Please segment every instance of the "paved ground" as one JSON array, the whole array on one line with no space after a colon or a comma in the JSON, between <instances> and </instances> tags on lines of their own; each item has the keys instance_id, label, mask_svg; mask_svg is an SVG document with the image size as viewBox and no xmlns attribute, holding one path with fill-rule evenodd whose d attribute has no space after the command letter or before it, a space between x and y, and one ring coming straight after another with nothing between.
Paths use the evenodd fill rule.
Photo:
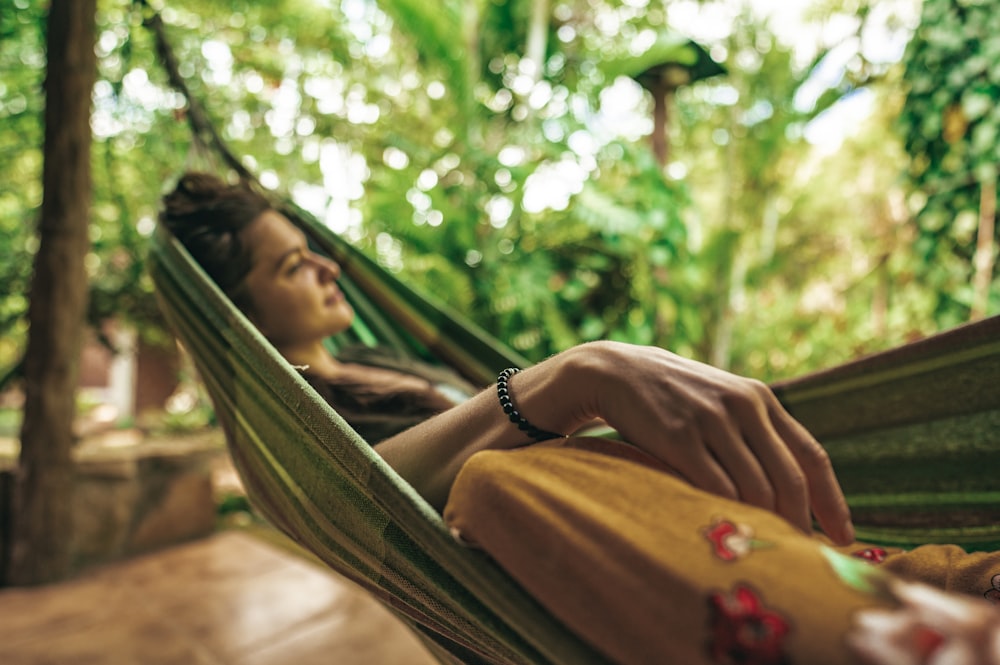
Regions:
<instances>
[{"instance_id":1,"label":"paved ground","mask_svg":"<svg viewBox=\"0 0 1000 665\"><path fill-rule=\"evenodd\" d=\"M228 531L194 542L92 571L68 582L32 589L0 589L0 664L12 665L430 665L436 662L407 628L365 592L335 574L266 541L239 531Z\"/></svg>"}]
</instances>

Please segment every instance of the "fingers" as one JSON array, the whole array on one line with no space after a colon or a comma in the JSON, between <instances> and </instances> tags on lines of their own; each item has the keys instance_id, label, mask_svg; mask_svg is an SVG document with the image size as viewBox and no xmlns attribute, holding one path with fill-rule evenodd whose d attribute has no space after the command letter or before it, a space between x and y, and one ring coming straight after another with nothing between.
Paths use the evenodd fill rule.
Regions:
<instances>
[{"instance_id":1,"label":"fingers","mask_svg":"<svg viewBox=\"0 0 1000 665\"><path fill-rule=\"evenodd\" d=\"M791 451L786 440L773 425L768 406L771 394L767 387L756 382L750 382L744 391L731 399L733 414L741 425L741 438L746 442L745 446L755 457L773 495L772 510L785 518L805 533L811 532L810 503L810 486L806 475Z\"/></svg>"},{"instance_id":2,"label":"fingers","mask_svg":"<svg viewBox=\"0 0 1000 665\"><path fill-rule=\"evenodd\" d=\"M752 453L766 477L764 481L773 493L772 510L805 532L812 530L811 508L824 531L839 545L853 542L854 533L847 504L835 475L827 453L805 428L787 413L764 383L752 381L729 397L730 409L741 428L741 440ZM741 494L748 503L761 504ZM737 482L742 492L744 486Z\"/></svg>"},{"instance_id":3,"label":"fingers","mask_svg":"<svg viewBox=\"0 0 1000 665\"><path fill-rule=\"evenodd\" d=\"M775 491L764 469L744 440L743 434L729 417L714 415L704 423L705 438L712 452L735 486L738 498L744 502L771 511L775 510Z\"/></svg>"},{"instance_id":4,"label":"fingers","mask_svg":"<svg viewBox=\"0 0 1000 665\"><path fill-rule=\"evenodd\" d=\"M826 452L804 427L787 413L767 385L656 349L608 344L587 350L603 350L614 362L596 385L602 388L594 400L591 416L601 416L628 440L672 467L692 484L704 490L776 512L804 532L810 532L814 513L824 531L837 543L846 544L854 540L848 507ZM629 376L627 384L617 383L620 376ZM633 371L621 373L623 363ZM635 385L645 386L639 393Z\"/></svg>"},{"instance_id":5,"label":"fingers","mask_svg":"<svg viewBox=\"0 0 1000 665\"><path fill-rule=\"evenodd\" d=\"M700 437L695 432L688 432L676 440L685 441L686 445L679 447L671 457L669 464L682 476L693 485L711 493L734 500L740 498L740 492L727 471L705 445L700 441Z\"/></svg>"},{"instance_id":6,"label":"fingers","mask_svg":"<svg viewBox=\"0 0 1000 665\"><path fill-rule=\"evenodd\" d=\"M723 401L692 399L688 424L667 436L666 454L675 468L692 484L704 490L778 513L804 532L811 532L809 494L804 474L786 445L771 424L767 409L753 383L730 392Z\"/></svg>"},{"instance_id":7,"label":"fingers","mask_svg":"<svg viewBox=\"0 0 1000 665\"><path fill-rule=\"evenodd\" d=\"M800 423L790 416L777 402L770 407L770 418L779 436L787 442L788 448L805 477L811 499L811 508L824 532L838 544L848 544L854 541L854 530L847 502L833 469L829 456L825 450Z\"/></svg>"}]
</instances>

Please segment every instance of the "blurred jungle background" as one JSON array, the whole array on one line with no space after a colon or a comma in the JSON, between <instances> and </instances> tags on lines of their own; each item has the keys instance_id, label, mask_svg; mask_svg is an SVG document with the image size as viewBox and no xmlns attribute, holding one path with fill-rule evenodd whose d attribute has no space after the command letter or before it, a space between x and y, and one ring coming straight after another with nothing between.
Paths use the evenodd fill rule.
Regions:
<instances>
[{"instance_id":1,"label":"blurred jungle background","mask_svg":"<svg viewBox=\"0 0 1000 665\"><path fill-rule=\"evenodd\" d=\"M767 380L815 370L998 310L1000 299L995 262L995 188L1000 120L1000 15L994 2L950 0L825 0L794 2L655 0L487 0L428 3L411 0L170 1L158 3L185 80L235 154L269 186L287 193L396 273L455 307L533 360L587 339L610 338L657 345ZM191 138L184 99L169 86L144 21L144 2L101 0L97 12L98 77L93 90L93 201L87 269L90 280L89 321L124 320L146 337L163 337L143 262L161 194L185 168L213 168L214 162ZM0 256L0 367L12 367L24 351L29 284L41 187L46 2L13 0L0 8ZM640 74L654 67L670 85L663 96L666 138L657 152L652 145L657 93Z\"/></svg>"},{"instance_id":2,"label":"blurred jungle background","mask_svg":"<svg viewBox=\"0 0 1000 665\"><path fill-rule=\"evenodd\" d=\"M6 0L0 8L0 437L23 448L24 511L37 551L61 547L73 448L81 434L68 420L106 398L74 395L80 317L86 319L82 383L95 363L110 379L121 357L140 358L125 370L128 394L105 421L130 428L142 405L160 404L179 426L211 423L211 412L162 323L144 261L162 195L185 169L226 170L218 155L199 141L214 132L263 184L293 199L395 274L467 316L532 360L599 337L653 345L768 381L800 375L1000 312L996 217L1000 79L1000 0L271 0ZM156 25L174 50L173 71L206 109L208 123L191 132L192 107L172 83L154 42ZM159 349L159 372L143 373L143 359ZM87 297L67 298L67 283Z\"/></svg>"}]
</instances>

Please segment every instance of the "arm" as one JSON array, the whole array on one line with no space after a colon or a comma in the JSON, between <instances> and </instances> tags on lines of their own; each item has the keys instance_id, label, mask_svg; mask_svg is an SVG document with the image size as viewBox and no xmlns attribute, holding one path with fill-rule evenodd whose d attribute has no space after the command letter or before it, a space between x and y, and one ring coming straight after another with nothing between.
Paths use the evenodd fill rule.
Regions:
<instances>
[{"instance_id":1,"label":"arm","mask_svg":"<svg viewBox=\"0 0 1000 665\"><path fill-rule=\"evenodd\" d=\"M465 402L377 444L374 449L424 497L437 509L442 509L456 475L467 459L477 452L488 449L511 449L529 444L533 441L512 424L500 408L495 388L490 387ZM572 350L547 360L517 375L510 384L518 408L524 413L532 414L535 423L551 431L566 432L574 431L582 421L573 415L574 394L565 394L563 387L575 373L576 353Z\"/></svg>"},{"instance_id":2,"label":"arm","mask_svg":"<svg viewBox=\"0 0 1000 665\"><path fill-rule=\"evenodd\" d=\"M738 499L778 513L806 532L810 529L810 507L826 533L837 542L848 543L853 537L848 508L825 451L808 432L787 413L765 385L655 348L601 341L575 347L512 377L510 387L517 408L537 427L556 432L571 432L597 417L619 431L624 439L663 461L695 486L728 498ZM375 449L435 507L442 508L454 477L467 459L479 450L512 448L532 443L502 414L494 390L486 390L467 402L379 444Z\"/></svg>"}]
</instances>

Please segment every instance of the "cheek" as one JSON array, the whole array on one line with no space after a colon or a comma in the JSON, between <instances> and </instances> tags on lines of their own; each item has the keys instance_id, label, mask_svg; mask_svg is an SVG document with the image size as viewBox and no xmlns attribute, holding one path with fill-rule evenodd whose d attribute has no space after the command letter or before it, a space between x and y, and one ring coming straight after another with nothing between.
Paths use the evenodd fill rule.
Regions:
<instances>
[{"instance_id":1,"label":"cheek","mask_svg":"<svg viewBox=\"0 0 1000 665\"><path fill-rule=\"evenodd\" d=\"M253 299L254 312L257 325L263 330L285 327L290 319L294 319L298 308L292 293L287 293L280 289L271 289L259 290Z\"/></svg>"}]
</instances>

